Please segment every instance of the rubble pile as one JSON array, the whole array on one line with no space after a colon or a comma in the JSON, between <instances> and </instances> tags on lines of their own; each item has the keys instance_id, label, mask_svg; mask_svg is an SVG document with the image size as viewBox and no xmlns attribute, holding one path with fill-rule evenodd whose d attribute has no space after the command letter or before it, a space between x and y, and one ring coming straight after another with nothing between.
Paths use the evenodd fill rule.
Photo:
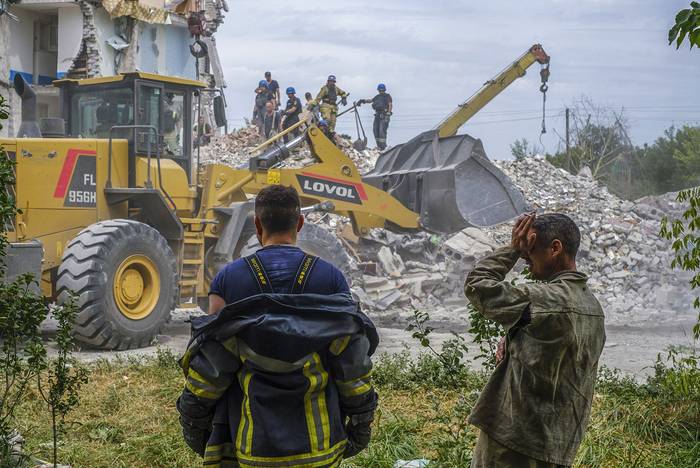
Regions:
<instances>
[{"instance_id":1,"label":"rubble pile","mask_svg":"<svg viewBox=\"0 0 700 468\"><path fill-rule=\"evenodd\" d=\"M521 189L530 205L539 212L561 212L569 215L580 225L582 236L577 267L589 275L591 288L600 299L610 323L674 320L691 311L692 298L688 290L685 273L670 268L672 255L669 242L658 237L659 221L665 216L678 216L682 211L673 194L656 197L646 197L635 202L625 201L610 193L586 172L575 176L553 166L538 156L517 161L495 161L496 165ZM366 238L359 239L353 233L348 219L329 213L310 220L332 231L339 237L354 261L353 293L380 321L404 323L416 309L428 311L433 320L457 325L466 321L466 303L462 290L466 275L478 259L491 250L510 241L511 222L485 229L468 228L453 235L441 235L425 232L399 234L383 229L373 229ZM262 141L255 126L248 126L228 135L214 138L209 146L202 148L202 160L219 162L236 167L246 167L252 150ZM338 138L338 146L353 159L363 174L373 168L379 155L377 150L356 151L348 138ZM281 167L302 167L315 162L308 147L304 146L293 151Z\"/></svg>"},{"instance_id":2,"label":"rubble pile","mask_svg":"<svg viewBox=\"0 0 700 468\"><path fill-rule=\"evenodd\" d=\"M519 161L499 161L495 162L523 192L530 205L539 212L562 212L572 217L580 227L582 235L578 267L590 276L589 284L600 300L610 323L626 323L673 320L690 313L692 300L685 273L670 268L672 255L669 242L657 236L661 217L678 215L681 208L673 200L674 194L646 198L635 202L625 201L608 192L604 186L587 176L575 176L553 166L539 156ZM435 320L456 321L465 306L462 290L466 275L477 259L493 249L510 241L511 223L483 229L469 228L450 236L421 233L400 235L377 229L355 249L362 280L355 283L354 291L360 300L380 317L398 320L411 316L414 309L427 310Z\"/></svg>"},{"instance_id":3,"label":"rubble pile","mask_svg":"<svg viewBox=\"0 0 700 468\"><path fill-rule=\"evenodd\" d=\"M586 176L575 176L553 166L540 157L516 161L500 162L500 167L520 188L533 206L546 212L560 212L570 215L580 227L582 235L578 267L590 276L589 284L600 300L610 320L623 322L674 319L691 311L692 296L689 292L686 273L671 268L672 253L669 241L659 237L660 220L665 216L678 216L681 210L679 204L672 201L675 195L669 194L658 197L649 197L633 202L623 200L608 192L605 186ZM497 237L501 242L510 237L510 229L500 229Z\"/></svg>"},{"instance_id":4,"label":"rubble pile","mask_svg":"<svg viewBox=\"0 0 700 468\"><path fill-rule=\"evenodd\" d=\"M211 142L200 149L200 158L203 163L212 162L225 164L235 167L248 167L249 157L261 154L260 150L255 154L254 149L263 141L255 124L235 130L230 134L213 137ZM354 161L359 170L363 174L374 168L380 153L377 149L366 149L360 152L354 148L349 138L336 136L337 145ZM307 166L317 161L306 144L292 151L290 157L281 163L280 167L294 168Z\"/></svg>"},{"instance_id":5,"label":"rubble pile","mask_svg":"<svg viewBox=\"0 0 700 468\"><path fill-rule=\"evenodd\" d=\"M261 141L260 135L256 126L247 126L235 130L231 133L224 135L219 135L212 137L211 142L207 145L203 146L199 149L200 153L200 158L202 163L220 163L229 165L233 167L247 166L250 153Z\"/></svg>"}]
</instances>

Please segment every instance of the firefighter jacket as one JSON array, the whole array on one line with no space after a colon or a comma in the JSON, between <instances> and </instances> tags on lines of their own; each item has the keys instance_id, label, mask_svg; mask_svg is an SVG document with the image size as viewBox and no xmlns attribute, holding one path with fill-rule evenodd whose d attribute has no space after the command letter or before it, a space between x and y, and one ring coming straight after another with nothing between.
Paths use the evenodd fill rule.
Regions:
<instances>
[{"instance_id":1,"label":"firefighter jacket","mask_svg":"<svg viewBox=\"0 0 700 468\"><path fill-rule=\"evenodd\" d=\"M393 102L391 95L388 93L378 93L368 102L372 102L372 107L375 111L375 116L383 116L389 111L389 107Z\"/></svg>"},{"instance_id":2,"label":"firefighter jacket","mask_svg":"<svg viewBox=\"0 0 700 468\"><path fill-rule=\"evenodd\" d=\"M314 99L314 104L322 104L337 107L337 101L338 97L345 97L349 94L337 86L332 88L326 85L320 89L320 90L315 100Z\"/></svg>"},{"instance_id":3,"label":"firefighter jacket","mask_svg":"<svg viewBox=\"0 0 700 468\"><path fill-rule=\"evenodd\" d=\"M272 294L266 272L255 255L246 259L263 292L229 305L215 315L192 318L192 338L180 363L186 378L185 388L178 402L185 439L197 436L197 430L206 432L206 448L202 448L205 466L275 467L282 466L334 467L339 465L347 446L346 419L372 415L377 403L377 397L370 380L371 356L376 349L378 338L375 326L348 294L319 295L303 293L303 285L315 258L308 256L303 260L291 294Z\"/></svg>"}]
</instances>

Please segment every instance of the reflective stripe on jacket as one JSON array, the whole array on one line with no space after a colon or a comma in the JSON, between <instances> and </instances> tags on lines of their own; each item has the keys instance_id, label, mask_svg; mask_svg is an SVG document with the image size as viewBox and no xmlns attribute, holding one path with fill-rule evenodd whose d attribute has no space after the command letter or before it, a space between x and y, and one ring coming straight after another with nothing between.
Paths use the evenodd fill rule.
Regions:
<instances>
[{"instance_id":1,"label":"reflective stripe on jacket","mask_svg":"<svg viewBox=\"0 0 700 468\"><path fill-rule=\"evenodd\" d=\"M375 411L377 397L371 383L371 355L377 347L378 337L373 324L349 295L275 294L268 291L269 282L261 264L249 256L249 265L258 277L263 293L227 306L216 315L193 318L192 323L193 336L180 362L186 377L185 388L178 402L182 418L210 421L211 432L204 455L204 465L253 467L304 466L329 467L339 465L346 445L345 423L347 416ZM309 257L303 261L295 281L303 292L303 283L308 274L302 272Z\"/></svg>"}]
</instances>

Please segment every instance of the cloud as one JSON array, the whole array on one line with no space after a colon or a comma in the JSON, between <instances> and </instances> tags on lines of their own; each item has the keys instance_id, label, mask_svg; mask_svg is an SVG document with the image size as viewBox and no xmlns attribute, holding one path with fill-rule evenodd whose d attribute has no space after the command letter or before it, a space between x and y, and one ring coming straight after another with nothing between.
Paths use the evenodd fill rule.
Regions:
<instances>
[{"instance_id":1,"label":"cloud","mask_svg":"<svg viewBox=\"0 0 700 468\"><path fill-rule=\"evenodd\" d=\"M389 132L389 143L399 143L434 125L493 76L523 53L532 43L541 42L552 58L548 106L550 131L542 139L546 149L553 152L560 140L552 130L563 127L562 108L583 94L616 108L653 108L630 112L630 121L637 122L631 132L636 143L654 140L674 120L700 119L700 111L681 107L700 98L696 81L700 71L698 56L666 46L666 32L676 12L687 6L687 1L618 0L465 2L454 0L419 1L415 0L386 0L382 2L327 0L317 5L271 0L264 2L232 1L231 11L217 34L217 43L227 82L228 111L234 125L252 109L253 89L265 70L270 69L283 87L293 85L300 91L316 93L329 73L337 74L340 85L356 99L373 96L377 81L387 82L397 107ZM522 136L539 143L540 117L542 103L537 66L533 66L525 77L515 82L463 127L464 131L482 139L491 157L509 157L509 143ZM352 118L338 122L340 131L355 132ZM371 110L363 106L362 113L366 128L371 127ZM673 108L665 114L659 112L660 105Z\"/></svg>"}]
</instances>

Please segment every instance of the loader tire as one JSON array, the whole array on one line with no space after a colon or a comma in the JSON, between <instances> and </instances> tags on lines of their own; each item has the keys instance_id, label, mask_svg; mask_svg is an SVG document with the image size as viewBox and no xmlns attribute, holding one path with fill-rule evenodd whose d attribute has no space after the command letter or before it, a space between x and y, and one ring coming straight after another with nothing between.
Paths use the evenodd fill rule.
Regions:
<instances>
[{"instance_id":1,"label":"loader tire","mask_svg":"<svg viewBox=\"0 0 700 468\"><path fill-rule=\"evenodd\" d=\"M148 346L168 320L177 300L178 288L178 278L175 256L165 240L157 230L145 224L131 220L119 219L95 223L82 231L67 245L58 269L56 287L59 304L68 303L73 292L78 310L73 332L78 341L92 348L121 350Z\"/></svg>"},{"instance_id":2,"label":"loader tire","mask_svg":"<svg viewBox=\"0 0 700 468\"><path fill-rule=\"evenodd\" d=\"M330 231L312 223L305 223L297 238L297 246L309 254L317 256L336 266L343 273L350 286L355 279L355 270L352 265L352 260L339 239L333 235ZM261 248L255 233L248 240L239 253L241 257L249 255Z\"/></svg>"}]
</instances>

